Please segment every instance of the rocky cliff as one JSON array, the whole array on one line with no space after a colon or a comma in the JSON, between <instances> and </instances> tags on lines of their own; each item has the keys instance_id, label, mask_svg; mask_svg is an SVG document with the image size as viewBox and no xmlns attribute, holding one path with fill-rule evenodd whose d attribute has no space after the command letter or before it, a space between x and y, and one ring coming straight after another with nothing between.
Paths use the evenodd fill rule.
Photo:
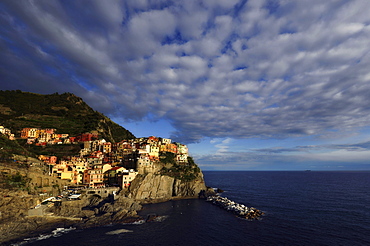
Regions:
<instances>
[{"instance_id":1,"label":"rocky cliff","mask_svg":"<svg viewBox=\"0 0 370 246\"><path fill-rule=\"evenodd\" d=\"M138 175L133 181L130 187L128 196L142 203L147 203L165 201L178 198L197 198L202 190L206 190L206 188L202 173L198 172L196 177L192 180L188 181L165 175L162 175L158 173L151 173Z\"/></svg>"}]
</instances>

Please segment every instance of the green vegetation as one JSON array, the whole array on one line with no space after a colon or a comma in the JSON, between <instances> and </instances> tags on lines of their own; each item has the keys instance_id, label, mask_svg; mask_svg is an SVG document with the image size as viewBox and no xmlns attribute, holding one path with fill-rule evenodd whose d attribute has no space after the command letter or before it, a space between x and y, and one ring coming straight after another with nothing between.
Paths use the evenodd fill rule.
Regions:
<instances>
[{"instance_id":1,"label":"green vegetation","mask_svg":"<svg viewBox=\"0 0 370 246\"><path fill-rule=\"evenodd\" d=\"M175 157L177 156L173 153L169 152L162 152L160 158L160 162L164 164L170 163L171 164L176 164Z\"/></svg>"},{"instance_id":2,"label":"green vegetation","mask_svg":"<svg viewBox=\"0 0 370 246\"><path fill-rule=\"evenodd\" d=\"M70 93L43 95L15 90L17 91L0 91L0 123L6 127L11 129L12 132L18 134L21 129L26 127L43 128L56 128L58 133L67 133L74 136L87 132L96 131L104 138L108 141L113 142L117 142L126 139L131 139L135 137L132 133L112 121L107 117L91 108L80 98Z\"/></svg>"},{"instance_id":3,"label":"green vegetation","mask_svg":"<svg viewBox=\"0 0 370 246\"><path fill-rule=\"evenodd\" d=\"M72 156L78 155L81 149L80 145L72 144L57 144L55 145L50 145L40 146L32 145L28 145L29 150L33 153L38 156L41 155L53 156L57 156L58 158L59 159L63 157Z\"/></svg>"},{"instance_id":4,"label":"green vegetation","mask_svg":"<svg viewBox=\"0 0 370 246\"><path fill-rule=\"evenodd\" d=\"M196 165L191 157L188 157L188 163L180 164L176 163L171 166L172 167L166 168L168 167L163 167L160 172L161 174L185 181L190 181L195 180L200 171L199 167Z\"/></svg>"},{"instance_id":5,"label":"green vegetation","mask_svg":"<svg viewBox=\"0 0 370 246\"><path fill-rule=\"evenodd\" d=\"M2 135L0 135L0 161L5 162L3 161L8 161L13 159L13 154L19 155L30 156L35 156L23 147L16 141L9 140L8 138Z\"/></svg>"},{"instance_id":6,"label":"green vegetation","mask_svg":"<svg viewBox=\"0 0 370 246\"><path fill-rule=\"evenodd\" d=\"M30 179L22 175L19 172L15 174L0 174L1 179L0 186L1 188L12 189L20 189L22 190L27 189L28 184L30 181Z\"/></svg>"}]
</instances>

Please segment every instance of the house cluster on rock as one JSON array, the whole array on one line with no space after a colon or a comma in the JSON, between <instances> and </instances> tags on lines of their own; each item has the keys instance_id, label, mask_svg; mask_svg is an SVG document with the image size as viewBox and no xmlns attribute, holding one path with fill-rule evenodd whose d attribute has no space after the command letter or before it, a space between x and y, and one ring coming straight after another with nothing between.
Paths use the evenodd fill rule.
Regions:
<instances>
[{"instance_id":1,"label":"house cluster on rock","mask_svg":"<svg viewBox=\"0 0 370 246\"><path fill-rule=\"evenodd\" d=\"M40 155L38 158L48 165L50 175L63 180L68 180L73 184L96 188L110 186L118 186L124 188L128 187L137 174L153 173L159 170L162 166L157 164L164 160L179 164L186 164L188 161L188 149L186 145L174 142L170 139L166 138L158 138L153 136L145 138L138 138L125 140L115 143L108 142L103 139L99 139L97 132L89 133L85 133L75 137L72 137L67 134L57 134L55 129L24 128L21 132L20 137L26 139L28 144L44 145L55 144L81 144L81 149L78 156L70 156L59 159L55 156Z\"/></svg>"}]
</instances>

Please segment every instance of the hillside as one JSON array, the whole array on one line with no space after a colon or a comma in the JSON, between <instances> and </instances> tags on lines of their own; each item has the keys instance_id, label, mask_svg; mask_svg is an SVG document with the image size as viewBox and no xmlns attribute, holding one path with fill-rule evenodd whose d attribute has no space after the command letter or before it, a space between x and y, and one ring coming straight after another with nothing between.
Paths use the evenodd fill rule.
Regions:
<instances>
[{"instance_id":1,"label":"hillside","mask_svg":"<svg viewBox=\"0 0 370 246\"><path fill-rule=\"evenodd\" d=\"M24 147L22 146L16 141L9 140L8 138L2 135L0 135L0 163L7 160L12 159L14 155L33 156L35 156L33 154Z\"/></svg>"},{"instance_id":2,"label":"hillside","mask_svg":"<svg viewBox=\"0 0 370 246\"><path fill-rule=\"evenodd\" d=\"M107 117L91 108L80 98L71 93L43 95L15 90L17 91L0 91L0 124L10 129L17 135L21 129L26 127L43 128L56 128L58 133L67 133L73 136L86 132L97 131L101 137L111 142L117 142L126 139L131 139L135 137L132 133L112 121Z\"/></svg>"}]
</instances>

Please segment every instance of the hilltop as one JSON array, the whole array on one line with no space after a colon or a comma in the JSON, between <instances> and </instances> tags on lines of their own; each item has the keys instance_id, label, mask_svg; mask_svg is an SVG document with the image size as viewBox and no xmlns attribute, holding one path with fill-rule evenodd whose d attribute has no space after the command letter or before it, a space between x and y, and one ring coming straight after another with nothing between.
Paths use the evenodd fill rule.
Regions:
<instances>
[{"instance_id":1,"label":"hilltop","mask_svg":"<svg viewBox=\"0 0 370 246\"><path fill-rule=\"evenodd\" d=\"M43 128L56 128L58 133L67 133L71 135L76 135L87 132L97 131L100 136L110 142L118 142L124 139L131 139L136 137L132 133L114 122L102 114L94 110L89 106L80 98L71 93L43 95L34 93L24 92L19 90L13 91L0 91L0 125L4 125L13 132L18 133L21 129L26 127Z\"/></svg>"}]
</instances>

